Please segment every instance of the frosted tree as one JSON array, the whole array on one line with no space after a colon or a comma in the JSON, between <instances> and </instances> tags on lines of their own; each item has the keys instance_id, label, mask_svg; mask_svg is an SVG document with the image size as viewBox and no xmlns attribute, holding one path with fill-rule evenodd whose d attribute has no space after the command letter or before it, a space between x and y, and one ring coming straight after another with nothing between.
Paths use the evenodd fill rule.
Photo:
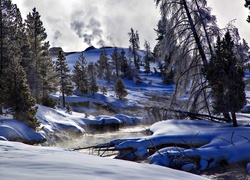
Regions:
<instances>
[{"instance_id":1,"label":"frosted tree","mask_svg":"<svg viewBox=\"0 0 250 180\"><path fill-rule=\"evenodd\" d=\"M250 1L249 0L245 0L245 7L249 9L250 11ZM249 24L250 22L250 16L248 16L247 21Z\"/></svg>"},{"instance_id":2,"label":"frosted tree","mask_svg":"<svg viewBox=\"0 0 250 180\"><path fill-rule=\"evenodd\" d=\"M151 72L150 67L150 61L152 60L152 56L150 44L148 41L145 41L144 46L144 51L145 53L144 58L145 66L144 64L145 68L145 72L149 74Z\"/></svg>"},{"instance_id":3,"label":"frosted tree","mask_svg":"<svg viewBox=\"0 0 250 180\"><path fill-rule=\"evenodd\" d=\"M115 87L115 94L118 99L122 100L126 99L125 98L128 94L126 90L125 84L124 83L120 77L116 82L114 89Z\"/></svg>"},{"instance_id":4,"label":"frosted tree","mask_svg":"<svg viewBox=\"0 0 250 180\"><path fill-rule=\"evenodd\" d=\"M129 36L129 41L130 45L129 47L129 51L132 55L133 56L133 60L134 64L137 69L140 69L139 64L139 60L138 51L140 47L139 35L138 31L134 31L132 27L131 30L128 34Z\"/></svg>"},{"instance_id":5,"label":"frosted tree","mask_svg":"<svg viewBox=\"0 0 250 180\"><path fill-rule=\"evenodd\" d=\"M101 52L99 60L97 61L98 65L98 78L101 79L103 78L109 82L111 81L111 77L112 73L110 63L109 65L109 60L108 55L105 48L104 47L102 52Z\"/></svg>"},{"instance_id":6,"label":"frosted tree","mask_svg":"<svg viewBox=\"0 0 250 180\"><path fill-rule=\"evenodd\" d=\"M56 70L58 74L59 80L60 92L61 90L62 95L62 99L63 107L66 107L65 95L72 95L73 93L73 88L72 81L69 68L68 69L68 64L67 64L65 56L63 52L64 51L59 50L58 55L58 57L56 61Z\"/></svg>"},{"instance_id":7,"label":"frosted tree","mask_svg":"<svg viewBox=\"0 0 250 180\"><path fill-rule=\"evenodd\" d=\"M121 72L123 73L123 77L124 77L128 76L126 75L128 71L128 67L129 69L128 64L128 59L127 61L125 50L124 52L123 48L120 54L119 60L121 65Z\"/></svg>"},{"instance_id":8,"label":"frosted tree","mask_svg":"<svg viewBox=\"0 0 250 180\"><path fill-rule=\"evenodd\" d=\"M118 52L118 48L116 47L115 46L114 50L111 55L111 58L113 66L114 66L116 79L118 79L120 76L121 63L120 60L120 53Z\"/></svg>"},{"instance_id":9,"label":"frosted tree","mask_svg":"<svg viewBox=\"0 0 250 180\"><path fill-rule=\"evenodd\" d=\"M75 83L77 88L80 92L84 94L88 94L89 92L89 84L88 77L87 62L83 54L84 53L81 53L78 58L78 60L74 66L74 68L73 72L74 72L73 76L73 80Z\"/></svg>"},{"instance_id":10,"label":"frosted tree","mask_svg":"<svg viewBox=\"0 0 250 180\"><path fill-rule=\"evenodd\" d=\"M157 30L159 39L156 49L158 57L165 60L166 70L166 75L170 74L174 69L174 80L176 84L176 90L172 105L179 104L177 103L178 97L185 95L188 91L189 100L186 102L186 106L182 107L186 110L189 110L193 112L204 111L209 111L209 107L207 101L207 95L206 82L204 81L204 76L202 72L202 67L208 63L208 57L213 54L213 50L211 46L214 42L219 32L219 28L216 24L216 20L215 16L211 15L211 9L207 5L206 0L196 1L198 0L156 0L156 5L160 7L161 15L161 20L159 21ZM165 25L165 32L164 30Z\"/></svg>"},{"instance_id":11,"label":"frosted tree","mask_svg":"<svg viewBox=\"0 0 250 180\"><path fill-rule=\"evenodd\" d=\"M97 68L93 62L90 62L88 66L89 81L90 85L90 91L92 94L93 96L94 94L94 93L98 92L98 88L96 76L97 76Z\"/></svg>"}]
</instances>

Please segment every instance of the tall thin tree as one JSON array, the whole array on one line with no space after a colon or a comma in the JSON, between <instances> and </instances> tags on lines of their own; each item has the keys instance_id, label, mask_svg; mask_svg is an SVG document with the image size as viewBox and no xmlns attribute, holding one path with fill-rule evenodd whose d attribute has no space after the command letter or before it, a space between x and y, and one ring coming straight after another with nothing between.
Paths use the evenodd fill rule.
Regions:
<instances>
[{"instance_id":1,"label":"tall thin tree","mask_svg":"<svg viewBox=\"0 0 250 180\"><path fill-rule=\"evenodd\" d=\"M132 27L131 30L128 34L129 36L129 44L130 42L129 50L130 52L133 56L134 64L137 69L141 68L139 66L138 52L137 51L139 50L140 46L139 35L138 31L134 31L134 30Z\"/></svg>"},{"instance_id":2,"label":"tall thin tree","mask_svg":"<svg viewBox=\"0 0 250 180\"><path fill-rule=\"evenodd\" d=\"M62 101L63 107L66 107L66 103L65 98L66 95L72 95L73 93L73 87L71 79L70 71L67 64L65 56L62 50L59 50L58 55L58 57L56 63L56 70L58 73L60 86L60 90L62 94Z\"/></svg>"}]
</instances>

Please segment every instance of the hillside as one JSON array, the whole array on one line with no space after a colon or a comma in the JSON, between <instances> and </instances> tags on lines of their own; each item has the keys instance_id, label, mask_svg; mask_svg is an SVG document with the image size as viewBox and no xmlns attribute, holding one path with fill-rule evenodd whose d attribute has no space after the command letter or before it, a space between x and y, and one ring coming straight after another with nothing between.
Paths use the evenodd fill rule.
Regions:
<instances>
[{"instance_id":1,"label":"hillside","mask_svg":"<svg viewBox=\"0 0 250 180\"><path fill-rule=\"evenodd\" d=\"M106 87L108 91L106 97L100 92L95 94L95 96L87 95L89 96L83 96L76 92L75 92L74 96L66 97L67 102L71 104L73 111L84 112L95 115L104 114L102 113L108 114L125 113L129 115L140 115L144 114L144 107L149 106L155 106L155 105L163 107L167 101L169 95L173 93L174 88L174 84L168 85L164 84L160 75L160 73L154 72L154 68L158 69L158 62L151 62L151 68L154 73L148 74L144 73L144 68L142 65L138 73L141 79L142 83L137 85L133 80L123 79L125 85L128 92L127 101L120 101L115 98L114 90L114 86L115 82L108 83L103 80L98 80L98 85ZM66 59L69 68L72 74L73 67L81 54L83 54L88 63L92 62L96 63L100 57L100 53L104 50L92 47L88 47L85 51L81 52L66 52ZM115 49L112 47L106 47L106 51L110 59L110 56ZM127 59L130 59L129 54L128 48L117 48L120 53L122 49L126 52ZM54 98L60 99L60 94L53 94ZM139 52L139 54L143 60L143 50ZM53 61L57 60L54 56ZM93 107L94 103L97 107Z\"/></svg>"}]
</instances>

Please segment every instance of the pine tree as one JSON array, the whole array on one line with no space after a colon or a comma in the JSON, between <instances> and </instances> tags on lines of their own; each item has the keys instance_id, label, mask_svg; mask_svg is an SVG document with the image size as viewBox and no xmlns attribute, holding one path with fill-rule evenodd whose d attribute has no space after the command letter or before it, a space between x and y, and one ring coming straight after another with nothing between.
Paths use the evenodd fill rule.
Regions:
<instances>
[{"instance_id":1,"label":"pine tree","mask_svg":"<svg viewBox=\"0 0 250 180\"><path fill-rule=\"evenodd\" d=\"M90 91L92 94L93 96L94 94L94 93L98 92L98 87L96 78L97 74L97 69L94 63L92 62L90 62L88 66L89 79L90 85Z\"/></svg>"},{"instance_id":2,"label":"pine tree","mask_svg":"<svg viewBox=\"0 0 250 180\"><path fill-rule=\"evenodd\" d=\"M49 50L48 52L49 46L50 46L48 42L45 42L43 47L42 56L42 60L40 63L40 79L41 101L41 102L44 106L45 104L43 103L49 99L52 101L53 101L49 94L52 92L56 92L59 83L58 82L58 78L54 64L49 56Z\"/></svg>"},{"instance_id":3,"label":"pine tree","mask_svg":"<svg viewBox=\"0 0 250 180\"><path fill-rule=\"evenodd\" d=\"M144 45L145 51L144 49L145 53L144 59L145 63L145 73L149 74L151 72L150 67L150 61L152 56L151 52L151 48L149 42L147 41L145 41Z\"/></svg>"},{"instance_id":4,"label":"pine tree","mask_svg":"<svg viewBox=\"0 0 250 180\"><path fill-rule=\"evenodd\" d=\"M105 48L103 48L103 50L98 61L97 60L98 66L98 73L99 71L98 78L101 79L103 78L104 75L104 79L109 83L111 80L112 73L110 63L109 65L109 60L108 55Z\"/></svg>"},{"instance_id":5,"label":"pine tree","mask_svg":"<svg viewBox=\"0 0 250 180\"><path fill-rule=\"evenodd\" d=\"M128 65L128 61L125 55L126 54L124 50L122 49L121 53L120 54L120 55L119 59L121 60L119 60L121 64L121 71L123 74L123 78L124 76L125 78L128 71L128 67L129 69Z\"/></svg>"},{"instance_id":6,"label":"pine tree","mask_svg":"<svg viewBox=\"0 0 250 180\"><path fill-rule=\"evenodd\" d=\"M23 122L25 123L31 128L35 130L40 126L40 122L37 120L35 116L37 111L37 107L35 107L36 102L34 98L31 97L29 86L27 85L26 76L25 72L18 59L13 59L13 60L9 62L8 66L4 69L3 74L6 78L4 78L0 80L1 84L5 87L3 91L2 97L4 102L4 106L5 108L9 108L12 114L13 114L13 118Z\"/></svg>"},{"instance_id":7,"label":"pine tree","mask_svg":"<svg viewBox=\"0 0 250 180\"><path fill-rule=\"evenodd\" d=\"M64 51L59 50L58 55L58 57L56 63L56 70L58 74L59 78L60 88L61 94L62 92L62 97L63 107L66 107L65 96L66 95L72 95L73 93L73 86L71 80L70 69L69 71L65 56L63 52Z\"/></svg>"},{"instance_id":8,"label":"pine tree","mask_svg":"<svg viewBox=\"0 0 250 180\"><path fill-rule=\"evenodd\" d=\"M235 48L234 43L231 37L229 32L227 32L224 37L222 42L218 36L216 47L215 46L216 51L214 56L213 56L208 64L205 68L206 77L211 87L213 100L213 108L215 113L221 113L226 114L230 111L233 119L233 124L236 128L237 122L235 113L241 109L245 105L246 101L245 88L245 84L243 80L244 76L243 65L237 58L235 52Z\"/></svg>"},{"instance_id":9,"label":"pine tree","mask_svg":"<svg viewBox=\"0 0 250 180\"><path fill-rule=\"evenodd\" d=\"M121 68L120 57L120 52L119 54L118 49L119 48L115 47L113 53L111 54L112 64L115 66L114 70L115 68L115 74L117 80L120 76L120 72L119 74Z\"/></svg>"},{"instance_id":10,"label":"pine tree","mask_svg":"<svg viewBox=\"0 0 250 180\"><path fill-rule=\"evenodd\" d=\"M23 30L22 21L21 15L19 10L15 4L12 4L11 0L1 0L0 3L1 8L0 9L0 79L4 79L3 73L4 69L8 67L8 63L15 57L18 56L20 57L21 51L20 43L21 39L19 35L19 32ZM0 97L0 114L2 114L2 102ZM1 91L3 91L5 87L0 84L0 94L2 94Z\"/></svg>"},{"instance_id":11,"label":"pine tree","mask_svg":"<svg viewBox=\"0 0 250 180\"><path fill-rule=\"evenodd\" d=\"M31 89L32 96L35 97L38 102L40 102L52 92L55 90L56 84L57 82L53 72L54 70L52 61L48 54L49 46L50 48L49 42L46 42L47 34L42 22L41 17L38 11L33 7L32 13L27 14L27 18L25 21L26 29L26 33L28 40L28 53L25 58L23 63L25 67L27 75L28 84L30 85ZM46 84L44 80L50 79L50 82Z\"/></svg>"},{"instance_id":12,"label":"pine tree","mask_svg":"<svg viewBox=\"0 0 250 180\"><path fill-rule=\"evenodd\" d=\"M122 100L126 99L125 98L128 94L126 90L125 85L120 77L116 82L115 87L115 94L118 99Z\"/></svg>"},{"instance_id":13,"label":"pine tree","mask_svg":"<svg viewBox=\"0 0 250 180\"><path fill-rule=\"evenodd\" d=\"M78 60L74 66L74 70L73 71L74 73L73 78L73 82L75 82L77 88L80 92L84 94L88 94L89 92L89 85L88 78L87 63L83 54L84 53L81 53L78 58Z\"/></svg>"},{"instance_id":14,"label":"pine tree","mask_svg":"<svg viewBox=\"0 0 250 180\"><path fill-rule=\"evenodd\" d=\"M129 47L129 51L133 56L134 64L137 69L140 69L139 64L139 58L137 50L138 51L140 47L139 44L140 44L139 40L139 36L138 31L134 32L133 28L131 28L131 32L128 33L129 37L130 46Z\"/></svg>"},{"instance_id":15,"label":"pine tree","mask_svg":"<svg viewBox=\"0 0 250 180\"><path fill-rule=\"evenodd\" d=\"M249 9L250 11L250 1L249 0L245 0L245 7ZM250 23L250 14L247 19L247 22Z\"/></svg>"}]
</instances>

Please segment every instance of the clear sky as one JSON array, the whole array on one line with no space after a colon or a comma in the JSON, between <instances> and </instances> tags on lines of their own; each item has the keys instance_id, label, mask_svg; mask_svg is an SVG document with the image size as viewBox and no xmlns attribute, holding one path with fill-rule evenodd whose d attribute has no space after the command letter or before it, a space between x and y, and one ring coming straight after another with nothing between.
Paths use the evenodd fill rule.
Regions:
<instances>
[{"instance_id":1,"label":"clear sky","mask_svg":"<svg viewBox=\"0 0 250 180\"><path fill-rule=\"evenodd\" d=\"M152 48L154 47L156 35L153 29L155 28L160 16L159 11L155 6L154 0L70 0L34 0L12 0L20 9L24 19L28 13L31 12L33 7L36 7L40 15L46 29L51 46L61 46L64 51L79 51L83 50L91 44L95 46L108 45L113 45L121 47L128 47L128 33L131 27L139 32L141 44L142 48L145 40L150 42ZM250 44L250 36L249 32L250 28L250 24L245 21L249 12L244 6L244 0L207 0L209 5L213 8L213 14L217 15L218 23L223 28L228 22L234 19L237 19L235 24L239 29L241 37L246 39Z\"/></svg>"}]
</instances>

